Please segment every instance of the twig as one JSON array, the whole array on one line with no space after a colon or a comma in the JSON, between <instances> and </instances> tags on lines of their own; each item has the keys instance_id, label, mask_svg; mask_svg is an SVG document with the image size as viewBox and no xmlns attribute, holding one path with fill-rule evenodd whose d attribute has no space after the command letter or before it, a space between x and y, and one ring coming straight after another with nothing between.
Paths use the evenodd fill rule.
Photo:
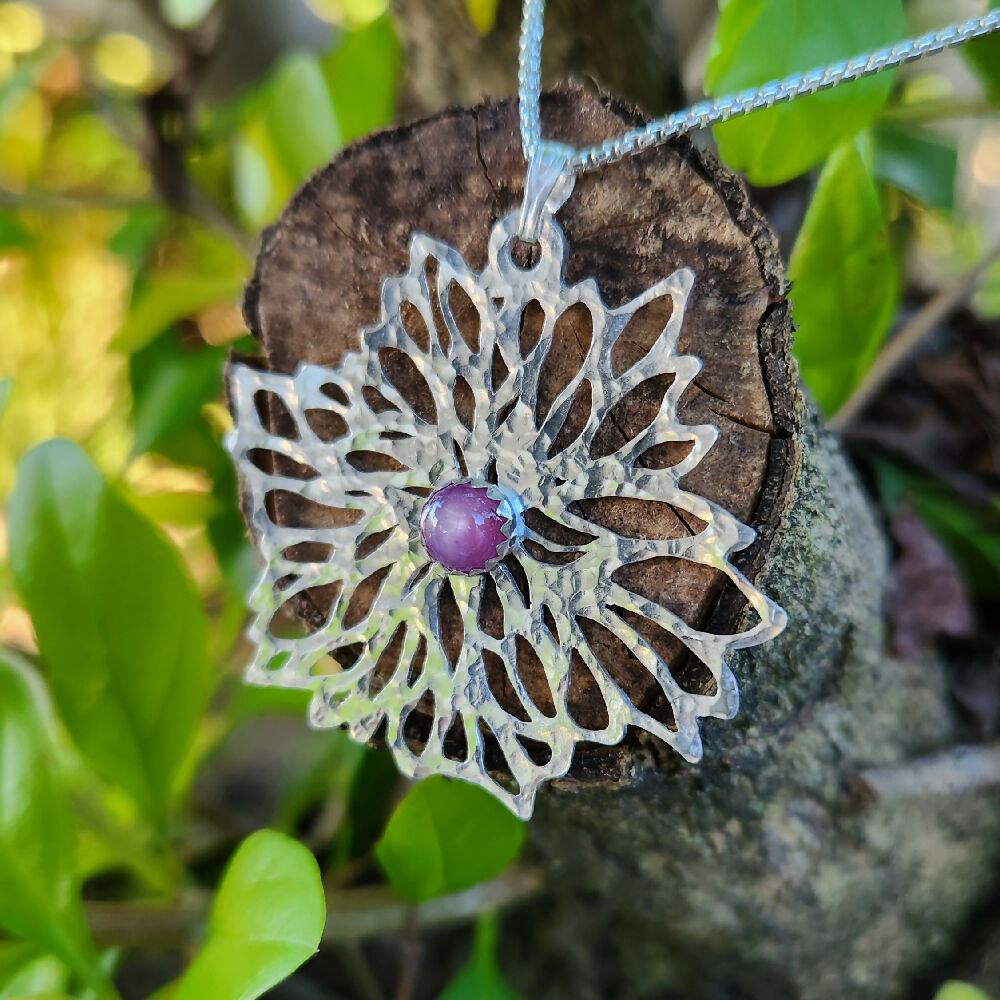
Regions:
<instances>
[{"instance_id":1,"label":"twig","mask_svg":"<svg viewBox=\"0 0 1000 1000\"><path fill-rule=\"evenodd\" d=\"M398 933L406 927L412 910L423 928L467 922L482 914L520 902L538 893L542 886L541 875L535 871L515 869L492 881L475 886L465 891L429 900L414 907L402 901L386 886L366 887L333 894L329 897L328 918L324 936L325 941L357 940L374 936Z\"/></svg>"},{"instance_id":2,"label":"twig","mask_svg":"<svg viewBox=\"0 0 1000 1000\"><path fill-rule=\"evenodd\" d=\"M412 1000L415 991L419 970L421 958L420 925L418 916L415 908L411 907L403 934L401 952L401 967L396 989L395 1000Z\"/></svg>"},{"instance_id":3,"label":"twig","mask_svg":"<svg viewBox=\"0 0 1000 1000\"><path fill-rule=\"evenodd\" d=\"M357 941L339 942L336 947L336 951L343 967L362 1000L387 1000L374 974Z\"/></svg>"},{"instance_id":4,"label":"twig","mask_svg":"<svg viewBox=\"0 0 1000 1000\"><path fill-rule=\"evenodd\" d=\"M460 892L440 897L415 905L403 901L386 885L332 891L327 893L328 918L322 941L332 945L397 934L408 926L408 921L415 920L424 928L445 926L467 922L482 914L519 903L537 894L543 886L539 872L525 869L514 869L493 880ZM126 902L86 902L85 907L89 925L96 939L103 945L139 946L159 943L181 948L198 938L210 906L211 894L200 890L188 890L172 905Z\"/></svg>"},{"instance_id":5,"label":"twig","mask_svg":"<svg viewBox=\"0 0 1000 1000\"><path fill-rule=\"evenodd\" d=\"M973 793L987 789L1000 788L1000 743L953 747L945 751L896 765L871 768L860 772L855 779L856 790L880 801L896 801L946 795L950 796Z\"/></svg>"},{"instance_id":6,"label":"twig","mask_svg":"<svg viewBox=\"0 0 1000 1000\"><path fill-rule=\"evenodd\" d=\"M981 279L1000 257L1000 245L988 253L961 279L952 287L936 294L904 324L879 355L848 399L828 423L832 430L844 431L864 409L899 366L938 324L972 295Z\"/></svg>"},{"instance_id":7,"label":"twig","mask_svg":"<svg viewBox=\"0 0 1000 1000\"><path fill-rule=\"evenodd\" d=\"M924 122L962 117L978 117L994 114L994 107L988 102L978 98L964 100L942 99L894 104L882 111L878 120L885 122Z\"/></svg>"}]
</instances>

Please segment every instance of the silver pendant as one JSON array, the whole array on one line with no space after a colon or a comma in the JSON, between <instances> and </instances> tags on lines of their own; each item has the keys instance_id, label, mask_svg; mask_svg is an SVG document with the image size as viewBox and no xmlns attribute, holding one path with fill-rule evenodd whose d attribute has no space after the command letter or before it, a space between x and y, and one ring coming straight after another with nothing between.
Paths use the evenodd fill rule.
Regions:
<instances>
[{"instance_id":1,"label":"silver pendant","mask_svg":"<svg viewBox=\"0 0 1000 1000\"><path fill-rule=\"evenodd\" d=\"M577 742L617 745L632 725L658 736L691 762L701 758L700 717L732 718L738 707L738 685L726 661L729 650L758 645L782 632L787 615L732 566L728 557L751 543L755 532L718 505L682 489L678 481L698 464L719 436L715 426L679 423L677 404L700 368L699 359L675 352L695 274L682 268L619 309L606 307L594 280L564 284L565 236L549 212L536 217L539 257L531 268L519 268L510 255L520 225L517 212L494 224L486 269L475 273L455 249L420 233L411 237L409 270L383 281L380 322L362 332L362 346L334 369L303 363L292 377L235 365L230 386L236 425L227 442L248 495L252 534L266 566L250 597L255 656L245 675L249 683L312 689L310 720L317 727L345 726L359 742L381 735L406 776L447 775L479 784L528 819L540 782L566 774ZM664 555L719 569L742 592L759 620L740 634L716 635L693 628L671 611L626 589L614 577L620 567ZM608 497L667 503L705 523L698 533L667 539L627 538L588 518L576 502ZM579 303L590 312L593 334L581 368L556 395L547 413L536 413L539 379L557 319ZM633 704L587 640L588 622L602 627L639 659L670 703L672 725L652 717ZM654 421L611 453L594 455L593 443L615 404L643 382L661 375L673 375ZM663 296L673 300L670 319L648 353L626 371L614 375L611 350L636 310ZM673 635L712 672L711 693L695 694L682 688L637 622L643 619ZM608 722L596 729L581 725L568 708L572 661L593 675ZM300 635L282 634L276 612L323 592L328 610ZM517 665L527 643L541 665L551 698L532 700ZM689 451L669 469L639 465L648 450L668 442L688 443ZM590 413L573 417L582 430L568 443L560 433L583 384L590 386ZM529 308L545 316L540 338L522 354L521 319ZM489 604L502 609L502 628L484 629L480 612ZM262 422L265 397L278 404L282 419ZM551 523L573 532L572 542L554 543ZM462 290L468 315L456 316L452 287ZM462 629L449 631L447 603ZM497 699L497 670L509 696ZM428 261L438 262L434 281L428 279Z\"/></svg>"}]
</instances>

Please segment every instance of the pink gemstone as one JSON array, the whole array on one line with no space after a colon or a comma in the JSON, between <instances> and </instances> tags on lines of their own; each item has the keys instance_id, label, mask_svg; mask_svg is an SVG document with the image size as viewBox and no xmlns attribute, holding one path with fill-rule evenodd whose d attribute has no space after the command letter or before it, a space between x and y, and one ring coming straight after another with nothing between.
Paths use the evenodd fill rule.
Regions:
<instances>
[{"instance_id":1,"label":"pink gemstone","mask_svg":"<svg viewBox=\"0 0 1000 1000\"><path fill-rule=\"evenodd\" d=\"M423 507L420 522L421 536L429 556L447 570L465 574L483 573L490 561L496 558L508 539L503 530L508 520L499 510L500 502L489 496L486 487L476 487L466 481L450 484L432 493Z\"/></svg>"}]
</instances>

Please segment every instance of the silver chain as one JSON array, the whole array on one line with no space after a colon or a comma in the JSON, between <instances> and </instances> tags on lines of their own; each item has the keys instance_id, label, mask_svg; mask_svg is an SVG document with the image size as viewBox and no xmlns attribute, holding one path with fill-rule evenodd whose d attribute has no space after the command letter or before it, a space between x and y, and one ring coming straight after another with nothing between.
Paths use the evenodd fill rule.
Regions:
<instances>
[{"instance_id":1,"label":"silver chain","mask_svg":"<svg viewBox=\"0 0 1000 1000\"><path fill-rule=\"evenodd\" d=\"M613 163L697 128L707 127L805 95L814 93L891 68L952 47L1000 28L1000 8L987 14L802 74L795 74L718 99L704 101L594 146L572 151L565 166L575 174ZM542 142L539 110L544 0L524 0L519 56L519 110L522 142L525 158L531 162Z\"/></svg>"}]
</instances>

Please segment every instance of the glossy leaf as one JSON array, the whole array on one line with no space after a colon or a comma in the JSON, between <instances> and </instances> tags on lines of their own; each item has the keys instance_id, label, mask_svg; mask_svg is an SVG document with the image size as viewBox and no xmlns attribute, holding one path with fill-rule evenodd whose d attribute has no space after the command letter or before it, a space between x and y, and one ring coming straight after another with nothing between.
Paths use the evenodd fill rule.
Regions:
<instances>
[{"instance_id":1,"label":"glossy leaf","mask_svg":"<svg viewBox=\"0 0 1000 1000\"><path fill-rule=\"evenodd\" d=\"M90 985L103 986L103 977L83 922L75 876L75 833L73 816L56 759L56 752L44 711L44 690L28 666L12 653L0 651L0 929L58 956Z\"/></svg>"},{"instance_id":2,"label":"glossy leaf","mask_svg":"<svg viewBox=\"0 0 1000 1000\"><path fill-rule=\"evenodd\" d=\"M277 154L295 184L304 180L319 167L328 163L341 144L339 127L325 79L317 57L310 54L300 53L288 58L275 72L266 113L267 128Z\"/></svg>"},{"instance_id":3,"label":"glossy leaf","mask_svg":"<svg viewBox=\"0 0 1000 1000\"><path fill-rule=\"evenodd\" d=\"M343 33L338 44L323 61L323 70L333 102L342 141L346 143L393 122L396 114L396 95L400 65L400 47L390 17L382 16L361 29Z\"/></svg>"},{"instance_id":4,"label":"glossy leaf","mask_svg":"<svg viewBox=\"0 0 1000 1000\"><path fill-rule=\"evenodd\" d=\"M325 920L325 900L318 865L307 849L299 843L277 832L264 830L249 836L236 852L224 876L213 905L207 939L173 995L174 1000L252 1000L292 973L317 950Z\"/></svg>"},{"instance_id":5,"label":"glossy leaf","mask_svg":"<svg viewBox=\"0 0 1000 1000\"><path fill-rule=\"evenodd\" d=\"M395 810L376 849L378 861L396 890L407 899L417 901L464 889L495 876L519 855L524 836L524 825L510 811L484 790L470 784L434 776L414 785Z\"/></svg>"},{"instance_id":6,"label":"glossy leaf","mask_svg":"<svg viewBox=\"0 0 1000 1000\"><path fill-rule=\"evenodd\" d=\"M934 1000L990 1000L989 996L977 987L968 983L957 981L949 981L942 985L935 995Z\"/></svg>"},{"instance_id":7,"label":"glossy leaf","mask_svg":"<svg viewBox=\"0 0 1000 1000\"><path fill-rule=\"evenodd\" d=\"M705 83L708 94L719 97L798 72L803 72L854 56L881 45L901 39L906 33L901 0L736 0L720 0L720 15L707 65ZM884 105L892 87L894 72L888 71L716 126L714 131L722 159L732 168L746 173L752 184L767 185L779 184L816 166L834 149L866 127Z\"/></svg>"},{"instance_id":8,"label":"glossy leaf","mask_svg":"<svg viewBox=\"0 0 1000 1000\"><path fill-rule=\"evenodd\" d=\"M954 145L940 141L921 131L890 126L882 126L874 131L874 165L876 178L905 192L931 208L948 211L953 208L959 156Z\"/></svg>"},{"instance_id":9,"label":"glossy leaf","mask_svg":"<svg viewBox=\"0 0 1000 1000\"><path fill-rule=\"evenodd\" d=\"M894 319L899 297L899 279L876 186L859 144L851 142L833 154L823 170L791 256L789 276L792 282L793 315L799 328L794 345L804 379L825 412L832 415L856 385L875 356Z\"/></svg>"},{"instance_id":10,"label":"glossy leaf","mask_svg":"<svg viewBox=\"0 0 1000 1000\"><path fill-rule=\"evenodd\" d=\"M153 819L161 818L171 798L175 775L191 744L209 694L206 615L174 549L147 520L116 492L77 445L57 440L38 445L22 462L10 506L11 564L19 590L30 613L49 672L54 697L74 741L100 774L122 785Z\"/></svg>"},{"instance_id":11,"label":"glossy leaf","mask_svg":"<svg viewBox=\"0 0 1000 1000\"><path fill-rule=\"evenodd\" d=\"M495 916L481 918L477 926L472 956L439 996L439 1000L520 1000L520 996L504 979L497 963L496 952L497 925Z\"/></svg>"}]
</instances>

